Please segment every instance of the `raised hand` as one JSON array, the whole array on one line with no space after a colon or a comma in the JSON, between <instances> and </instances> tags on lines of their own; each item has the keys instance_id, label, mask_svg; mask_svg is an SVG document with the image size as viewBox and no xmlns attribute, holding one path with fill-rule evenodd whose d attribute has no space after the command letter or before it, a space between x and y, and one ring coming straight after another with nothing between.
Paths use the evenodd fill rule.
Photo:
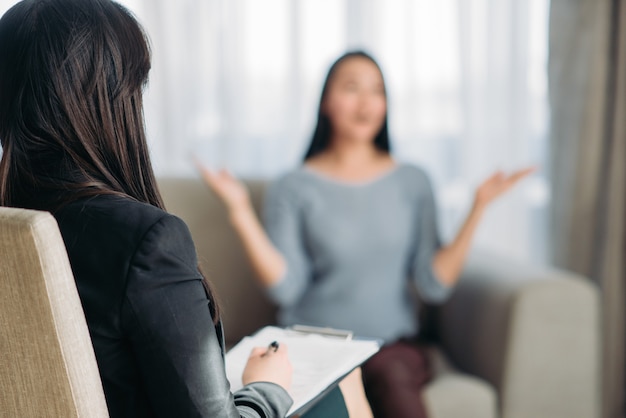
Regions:
<instances>
[{"instance_id":1,"label":"raised hand","mask_svg":"<svg viewBox=\"0 0 626 418\"><path fill-rule=\"evenodd\" d=\"M252 206L247 188L225 170L215 172L205 167L196 160L195 163L203 178L207 184L227 206L230 223L241 240L245 251L250 261L257 278L261 285L265 287L272 287L282 278L286 270L286 262L283 256L275 247L267 235Z\"/></svg>"},{"instance_id":2,"label":"raised hand","mask_svg":"<svg viewBox=\"0 0 626 418\"><path fill-rule=\"evenodd\" d=\"M507 175L500 171L493 174L482 183L477 189L475 194L474 207L478 209L483 209L487 206L494 200L509 190L521 180L537 170L535 166L516 171L511 174Z\"/></svg>"},{"instance_id":3,"label":"raised hand","mask_svg":"<svg viewBox=\"0 0 626 418\"><path fill-rule=\"evenodd\" d=\"M449 244L441 248L435 255L433 262L433 267L439 278L443 283L449 286L454 285L460 276L462 268L470 248L473 236L486 207L494 200L509 190L522 179L536 170L536 167L529 167L507 175L499 171L493 174L482 183L477 189L475 195L474 205L454 240Z\"/></svg>"},{"instance_id":4,"label":"raised hand","mask_svg":"<svg viewBox=\"0 0 626 418\"><path fill-rule=\"evenodd\" d=\"M243 208L248 208L250 205L250 200L249 193L246 187L226 170L224 169L218 171L214 171L209 169L196 160L195 164L201 175L204 181L218 196L221 199L231 212Z\"/></svg>"}]
</instances>

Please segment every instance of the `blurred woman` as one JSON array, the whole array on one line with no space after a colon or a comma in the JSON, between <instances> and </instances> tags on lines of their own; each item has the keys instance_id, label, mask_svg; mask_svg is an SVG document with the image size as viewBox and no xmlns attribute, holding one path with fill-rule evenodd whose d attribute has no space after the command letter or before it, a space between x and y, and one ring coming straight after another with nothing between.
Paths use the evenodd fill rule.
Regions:
<instances>
[{"instance_id":1,"label":"blurred woman","mask_svg":"<svg viewBox=\"0 0 626 418\"><path fill-rule=\"evenodd\" d=\"M420 395L422 386L429 381L431 373L424 348L415 342L419 332L416 303L410 295L409 285L415 285L422 299L431 302L440 302L446 299L459 276L473 236L487 206L533 170L525 169L508 176L497 172L478 187L472 209L455 239L443 246L437 230L436 209L431 184L423 170L411 164L399 162L391 155L387 125L387 95L382 73L373 58L362 52L351 52L340 57L331 67L323 87L315 131L303 165L274 182L265 197L265 231L257 220L245 187L226 171L214 172L202 167L203 178L228 206L232 224L242 241L260 282L280 308L279 319L282 325L301 324L349 329L360 336L384 339L386 346L363 366L363 383L375 417L427 417Z\"/></svg>"}]
</instances>

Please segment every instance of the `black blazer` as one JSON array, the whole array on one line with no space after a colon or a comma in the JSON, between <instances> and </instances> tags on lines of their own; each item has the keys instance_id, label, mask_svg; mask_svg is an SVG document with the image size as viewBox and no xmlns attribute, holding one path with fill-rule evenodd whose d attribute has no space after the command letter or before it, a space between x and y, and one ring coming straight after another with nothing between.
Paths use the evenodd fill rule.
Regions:
<instances>
[{"instance_id":1,"label":"black blazer","mask_svg":"<svg viewBox=\"0 0 626 418\"><path fill-rule=\"evenodd\" d=\"M224 346L221 326L214 326L209 309L209 302L198 271L195 249L188 229L182 220L155 207L121 197L104 195L71 203L55 213L67 250L87 321L99 368L110 416L115 417L284 417L291 404L290 396L279 386L271 383L254 383L234 394L230 393L223 362Z\"/></svg>"}]
</instances>

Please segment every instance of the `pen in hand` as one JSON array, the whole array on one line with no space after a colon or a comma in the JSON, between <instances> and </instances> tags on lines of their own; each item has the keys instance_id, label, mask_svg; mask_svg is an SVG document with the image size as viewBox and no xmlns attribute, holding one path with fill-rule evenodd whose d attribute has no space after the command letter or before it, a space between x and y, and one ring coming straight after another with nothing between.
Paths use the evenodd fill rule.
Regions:
<instances>
[{"instance_id":1,"label":"pen in hand","mask_svg":"<svg viewBox=\"0 0 626 418\"><path fill-rule=\"evenodd\" d=\"M254 347L251 353L242 375L242 381L244 385L254 382L266 382L275 383L281 386L287 390L291 387L293 368L288 356L286 344L280 344L275 340L265 347Z\"/></svg>"},{"instance_id":2,"label":"pen in hand","mask_svg":"<svg viewBox=\"0 0 626 418\"><path fill-rule=\"evenodd\" d=\"M279 343L277 341L273 341L268 345L267 349L264 354L261 355L261 357L265 357L267 355L271 352L275 352L277 351L279 347Z\"/></svg>"}]
</instances>

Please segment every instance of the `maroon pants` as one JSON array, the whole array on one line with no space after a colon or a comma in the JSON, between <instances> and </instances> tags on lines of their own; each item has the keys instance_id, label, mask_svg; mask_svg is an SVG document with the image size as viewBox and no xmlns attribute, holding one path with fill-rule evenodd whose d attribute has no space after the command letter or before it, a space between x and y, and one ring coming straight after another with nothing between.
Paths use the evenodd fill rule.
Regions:
<instances>
[{"instance_id":1,"label":"maroon pants","mask_svg":"<svg viewBox=\"0 0 626 418\"><path fill-rule=\"evenodd\" d=\"M422 399L421 393L423 386L432 378L432 373L425 348L420 346L414 342L406 340L401 340L395 343L385 346L375 355L363 365L362 372L365 390L375 418L428 418Z\"/></svg>"}]
</instances>

